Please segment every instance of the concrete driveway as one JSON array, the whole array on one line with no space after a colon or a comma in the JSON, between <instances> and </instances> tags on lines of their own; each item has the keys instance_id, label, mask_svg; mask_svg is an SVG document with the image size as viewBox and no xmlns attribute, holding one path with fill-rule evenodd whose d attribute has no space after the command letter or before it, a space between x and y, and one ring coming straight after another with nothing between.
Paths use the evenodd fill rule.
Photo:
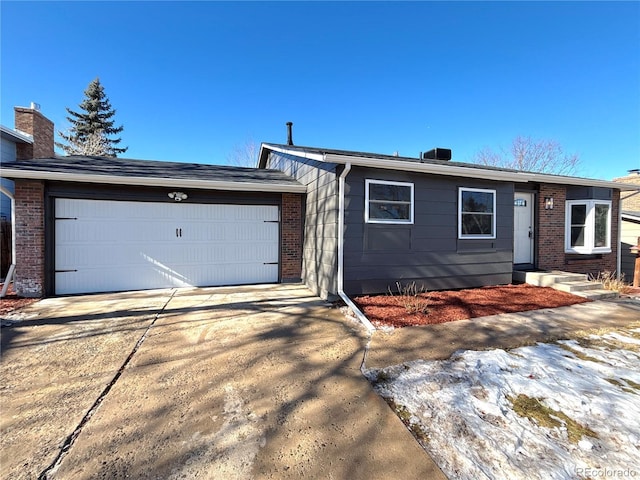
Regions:
<instances>
[{"instance_id":1,"label":"concrete driveway","mask_svg":"<svg viewBox=\"0 0 640 480\"><path fill-rule=\"evenodd\" d=\"M22 321L2 329L0 477L5 479L40 478L80 479L97 478L231 478L421 479L445 478L387 405L374 392L359 371L367 338L362 330L300 285L269 285L246 287L152 291L47 299L25 309Z\"/></svg>"}]
</instances>

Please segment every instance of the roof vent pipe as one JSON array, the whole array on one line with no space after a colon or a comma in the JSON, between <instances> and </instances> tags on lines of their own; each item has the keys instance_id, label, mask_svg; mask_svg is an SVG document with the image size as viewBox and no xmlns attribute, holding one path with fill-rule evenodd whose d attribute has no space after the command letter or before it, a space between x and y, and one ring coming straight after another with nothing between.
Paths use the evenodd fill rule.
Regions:
<instances>
[{"instance_id":1,"label":"roof vent pipe","mask_svg":"<svg viewBox=\"0 0 640 480\"><path fill-rule=\"evenodd\" d=\"M293 146L292 133L292 128L293 122L288 122L286 123L287 127L287 145Z\"/></svg>"}]
</instances>

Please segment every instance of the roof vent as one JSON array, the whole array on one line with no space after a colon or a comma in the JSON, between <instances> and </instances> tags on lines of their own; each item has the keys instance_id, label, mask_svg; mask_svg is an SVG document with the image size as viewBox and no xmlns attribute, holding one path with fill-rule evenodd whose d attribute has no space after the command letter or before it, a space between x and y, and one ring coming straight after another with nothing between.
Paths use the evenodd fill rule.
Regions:
<instances>
[{"instance_id":1,"label":"roof vent","mask_svg":"<svg viewBox=\"0 0 640 480\"><path fill-rule=\"evenodd\" d=\"M451 149L439 148L435 148L428 151L423 154L422 157L423 160L438 160L449 161L452 157L452 153Z\"/></svg>"},{"instance_id":2,"label":"roof vent","mask_svg":"<svg viewBox=\"0 0 640 480\"><path fill-rule=\"evenodd\" d=\"M292 146L293 146L292 131L293 122L288 122L286 123L287 129L287 145Z\"/></svg>"},{"instance_id":3,"label":"roof vent","mask_svg":"<svg viewBox=\"0 0 640 480\"><path fill-rule=\"evenodd\" d=\"M33 102L31 102L30 105L30 109L37 111L40 111L41 107L40 104Z\"/></svg>"}]
</instances>

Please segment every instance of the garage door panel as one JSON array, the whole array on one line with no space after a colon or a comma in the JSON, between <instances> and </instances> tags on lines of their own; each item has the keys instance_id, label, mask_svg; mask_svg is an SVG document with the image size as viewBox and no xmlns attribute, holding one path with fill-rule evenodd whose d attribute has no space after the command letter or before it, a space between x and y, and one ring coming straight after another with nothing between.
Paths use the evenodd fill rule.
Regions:
<instances>
[{"instance_id":1,"label":"garage door panel","mask_svg":"<svg viewBox=\"0 0 640 480\"><path fill-rule=\"evenodd\" d=\"M278 281L279 231L277 206L223 205L127 202L68 199L56 199L55 264L56 272L56 294L79 293L187 286L205 286L273 282Z\"/></svg>"}]
</instances>

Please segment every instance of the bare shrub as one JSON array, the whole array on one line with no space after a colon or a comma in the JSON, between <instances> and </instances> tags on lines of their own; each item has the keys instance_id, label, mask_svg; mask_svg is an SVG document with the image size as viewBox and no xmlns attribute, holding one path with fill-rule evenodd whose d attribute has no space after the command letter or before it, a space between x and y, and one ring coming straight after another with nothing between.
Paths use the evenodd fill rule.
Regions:
<instances>
[{"instance_id":1,"label":"bare shrub","mask_svg":"<svg viewBox=\"0 0 640 480\"><path fill-rule=\"evenodd\" d=\"M428 313L429 308L430 298L425 287L423 286L419 288L415 281L403 286L401 282L396 282L396 292L393 292L390 287L388 290L390 296L394 297L397 304L405 308L408 313L420 313L424 314Z\"/></svg>"},{"instance_id":2,"label":"bare shrub","mask_svg":"<svg viewBox=\"0 0 640 480\"><path fill-rule=\"evenodd\" d=\"M620 279L617 278L616 272L606 270L598 273L595 277L594 275L589 275L589 280L596 282L601 283L605 289L617 292L623 294L630 292L632 289L632 287L624 281L624 274L620 274Z\"/></svg>"}]
</instances>

